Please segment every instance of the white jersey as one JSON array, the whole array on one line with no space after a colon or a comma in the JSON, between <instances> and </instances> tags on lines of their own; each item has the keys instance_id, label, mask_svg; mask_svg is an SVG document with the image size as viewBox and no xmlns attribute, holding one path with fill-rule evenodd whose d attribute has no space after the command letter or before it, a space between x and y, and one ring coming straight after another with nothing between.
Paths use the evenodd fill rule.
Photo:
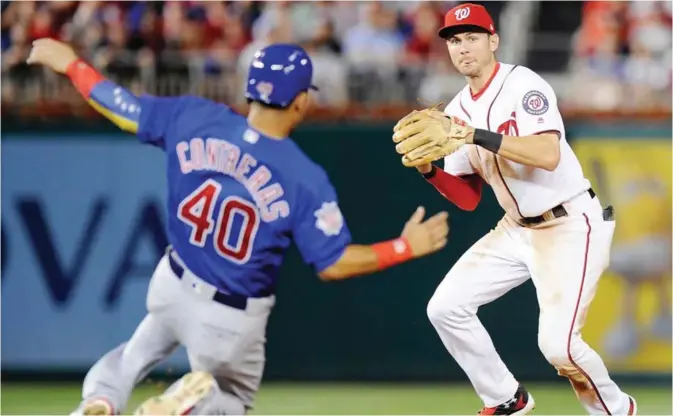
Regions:
<instances>
[{"instance_id":1,"label":"white jersey","mask_svg":"<svg viewBox=\"0 0 673 416\"><path fill-rule=\"evenodd\" d=\"M470 126L512 136L526 136L547 132L557 132L560 137L560 161L558 167L551 172L513 162L475 145L466 145L445 158L444 171L455 176L474 174L480 175L494 190L497 200L508 215L515 219L538 216L558 205L569 200L587 190L591 185L584 176L580 163L566 140L564 125L557 104L557 99L551 86L539 75L526 67L499 63L493 75L479 94L473 95L468 85L448 104L444 111L448 115L455 116L467 122Z\"/></svg>"}]
</instances>

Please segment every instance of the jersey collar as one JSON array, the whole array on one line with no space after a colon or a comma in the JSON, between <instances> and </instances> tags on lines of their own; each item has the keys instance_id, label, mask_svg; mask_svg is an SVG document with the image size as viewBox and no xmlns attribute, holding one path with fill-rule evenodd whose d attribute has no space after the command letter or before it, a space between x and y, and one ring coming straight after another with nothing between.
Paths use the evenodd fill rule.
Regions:
<instances>
[{"instance_id":1,"label":"jersey collar","mask_svg":"<svg viewBox=\"0 0 673 416\"><path fill-rule=\"evenodd\" d=\"M468 87L472 100L475 101L479 99L485 92L488 88L497 74L500 68L500 63L496 61L496 65L493 71L493 72L485 84L477 93L473 93L471 89L468 85Z\"/></svg>"}]
</instances>

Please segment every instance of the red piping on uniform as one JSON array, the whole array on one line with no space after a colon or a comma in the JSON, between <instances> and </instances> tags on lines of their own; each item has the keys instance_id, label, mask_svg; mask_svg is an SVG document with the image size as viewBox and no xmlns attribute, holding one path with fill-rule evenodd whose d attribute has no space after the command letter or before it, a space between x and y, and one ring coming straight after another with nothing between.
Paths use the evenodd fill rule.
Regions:
<instances>
[{"instance_id":1,"label":"red piping on uniform","mask_svg":"<svg viewBox=\"0 0 673 416\"><path fill-rule=\"evenodd\" d=\"M473 94L471 89L470 88L470 93L471 97L474 101L478 100L484 93L488 88L498 72L500 68L500 63L496 61L496 65L493 72L489 78L484 86L475 94Z\"/></svg>"},{"instance_id":2,"label":"red piping on uniform","mask_svg":"<svg viewBox=\"0 0 673 416\"><path fill-rule=\"evenodd\" d=\"M509 188L502 174L497 158L497 156L494 156L494 158L498 174L508 193L515 204L516 209L518 214L521 218L525 218L521 212L518 202Z\"/></svg>"},{"instance_id":3,"label":"red piping on uniform","mask_svg":"<svg viewBox=\"0 0 673 416\"><path fill-rule=\"evenodd\" d=\"M193 410L194 410L195 406L192 406L182 413L181 412L181 416L189 415Z\"/></svg>"},{"instance_id":4,"label":"red piping on uniform","mask_svg":"<svg viewBox=\"0 0 673 416\"><path fill-rule=\"evenodd\" d=\"M510 196L514 202L517 212L521 218L525 218L524 217L521 212L517 201L504 179L498 162L497 155L493 155L499 176L507 191ZM505 82L503 80L503 83L493 99L489 107L486 120L487 122L487 128L490 132L490 114L494 103L502 90L504 86ZM510 72L507 76L512 73L517 66L514 66Z\"/></svg>"},{"instance_id":5,"label":"red piping on uniform","mask_svg":"<svg viewBox=\"0 0 673 416\"><path fill-rule=\"evenodd\" d=\"M567 355L570 362L590 383L597 396L597 397L606 413L606 414L611 415L611 414L595 384L588 374L573 360L571 352L571 342L573 330L576 320L581 300L586 274L590 241L591 226L588 218L586 214L583 214L588 228L586 239L585 251L583 269L581 282L577 301L568 337L567 346Z\"/></svg>"},{"instance_id":6,"label":"red piping on uniform","mask_svg":"<svg viewBox=\"0 0 673 416\"><path fill-rule=\"evenodd\" d=\"M561 138L561 132L557 130L553 130L553 129L551 130L547 130L533 133L533 134L530 135L539 135L543 134L554 133L558 135L559 139Z\"/></svg>"},{"instance_id":7,"label":"red piping on uniform","mask_svg":"<svg viewBox=\"0 0 673 416\"><path fill-rule=\"evenodd\" d=\"M471 123L471 116L467 111L463 105L462 102L463 101L459 99L459 104L461 109L467 116Z\"/></svg>"}]
</instances>

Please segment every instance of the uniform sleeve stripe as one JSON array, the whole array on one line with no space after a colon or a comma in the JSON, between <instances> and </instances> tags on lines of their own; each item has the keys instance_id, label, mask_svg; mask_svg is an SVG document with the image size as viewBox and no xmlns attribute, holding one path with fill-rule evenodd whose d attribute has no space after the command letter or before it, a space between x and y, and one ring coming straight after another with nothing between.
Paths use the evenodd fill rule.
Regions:
<instances>
[{"instance_id":1,"label":"uniform sleeve stripe","mask_svg":"<svg viewBox=\"0 0 673 416\"><path fill-rule=\"evenodd\" d=\"M544 134L555 133L559 138L560 140L561 136L561 132L559 130L551 129L550 130L546 130L533 133L530 135L540 135Z\"/></svg>"},{"instance_id":2,"label":"uniform sleeve stripe","mask_svg":"<svg viewBox=\"0 0 673 416\"><path fill-rule=\"evenodd\" d=\"M88 101L91 106L97 111L110 120L122 129L129 132L133 133L137 133L138 127L138 121L130 119L122 116L105 107L100 103L89 97Z\"/></svg>"}]
</instances>

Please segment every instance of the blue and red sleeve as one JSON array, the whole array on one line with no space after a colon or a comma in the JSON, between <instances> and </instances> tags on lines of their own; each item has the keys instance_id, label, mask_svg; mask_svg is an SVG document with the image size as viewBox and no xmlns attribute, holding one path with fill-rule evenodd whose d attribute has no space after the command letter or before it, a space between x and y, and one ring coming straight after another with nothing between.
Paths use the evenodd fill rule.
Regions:
<instances>
[{"instance_id":1,"label":"blue and red sleeve","mask_svg":"<svg viewBox=\"0 0 673 416\"><path fill-rule=\"evenodd\" d=\"M74 86L93 108L110 120L123 130L134 134L138 132L141 110L140 99L124 88L107 79L93 68L81 60L77 60L67 68L66 74L71 80Z\"/></svg>"}]
</instances>

